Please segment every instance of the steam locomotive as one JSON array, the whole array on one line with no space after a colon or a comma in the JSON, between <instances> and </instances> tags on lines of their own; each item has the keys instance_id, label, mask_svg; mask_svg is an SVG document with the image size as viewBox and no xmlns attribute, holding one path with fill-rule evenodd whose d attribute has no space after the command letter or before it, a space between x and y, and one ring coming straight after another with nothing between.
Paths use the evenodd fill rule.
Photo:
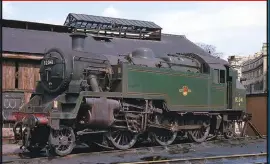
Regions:
<instances>
[{"instance_id":1,"label":"steam locomotive","mask_svg":"<svg viewBox=\"0 0 270 164\"><path fill-rule=\"evenodd\" d=\"M162 57L157 58L150 48L139 48L127 55L114 56L106 54L98 55L84 51L84 41L87 35L79 32L71 34L72 48L68 49L51 48L46 51L42 60L40 70L41 79L38 83L35 91L32 95L30 101L22 106L19 112L13 113L17 121L14 127L14 132L17 139L23 141L22 146L32 152L36 152L48 146L58 155L64 156L70 153L79 141L90 145L95 144L112 146L118 149L130 149L140 138L147 139L164 146L172 144L178 136L186 136L194 142L203 142L211 134L222 134L227 138L233 137L233 127L235 123L246 119L246 100L245 89L237 79L237 73L223 60L209 56L204 56L192 53L184 53L168 54Z\"/></svg>"}]
</instances>

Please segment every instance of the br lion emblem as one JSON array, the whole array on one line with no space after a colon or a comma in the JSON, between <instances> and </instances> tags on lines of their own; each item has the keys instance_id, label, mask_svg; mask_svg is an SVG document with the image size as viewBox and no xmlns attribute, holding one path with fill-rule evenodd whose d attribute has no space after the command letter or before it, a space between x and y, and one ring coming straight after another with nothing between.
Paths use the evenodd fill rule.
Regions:
<instances>
[{"instance_id":1,"label":"br lion emblem","mask_svg":"<svg viewBox=\"0 0 270 164\"><path fill-rule=\"evenodd\" d=\"M189 92L190 94L191 90L187 87L189 86L184 86L180 89L179 90L180 94L182 91L183 96L187 96Z\"/></svg>"}]
</instances>

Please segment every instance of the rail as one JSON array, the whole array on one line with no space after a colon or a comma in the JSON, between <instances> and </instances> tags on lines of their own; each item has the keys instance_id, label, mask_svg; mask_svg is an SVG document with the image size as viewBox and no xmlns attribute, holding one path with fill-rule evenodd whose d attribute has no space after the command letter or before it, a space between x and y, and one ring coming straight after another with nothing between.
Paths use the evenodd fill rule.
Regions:
<instances>
[{"instance_id":1,"label":"rail","mask_svg":"<svg viewBox=\"0 0 270 164\"><path fill-rule=\"evenodd\" d=\"M141 164L152 163L150 164L159 163L180 163L197 162L201 162L206 163L210 161L216 160L231 159L237 159L250 158L266 157L267 155L267 153L259 153L255 154L239 154L235 155L217 156L204 157L194 158L181 158L177 159L161 160L144 161L140 162L121 163L118 164Z\"/></svg>"}]
</instances>

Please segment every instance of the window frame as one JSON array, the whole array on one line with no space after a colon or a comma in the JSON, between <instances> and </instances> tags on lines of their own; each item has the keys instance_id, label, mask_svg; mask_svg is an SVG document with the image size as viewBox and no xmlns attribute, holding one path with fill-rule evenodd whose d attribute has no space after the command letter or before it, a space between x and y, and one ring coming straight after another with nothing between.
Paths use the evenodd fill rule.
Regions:
<instances>
[{"instance_id":1,"label":"window frame","mask_svg":"<svg viewBox=\"0 0 270 164\"><path fill-rule=\"evenodd\" d=\"M213 79L212 80L214 84L219 84L219 72L220 74L219 69L213 69ZM216 76L215 77L215 75L216 75Z\"/></svg>"},{"instance_id":2,"label":"window frame","mask_svg":"<svg viewBox=\"0 0 270 164\"><path fill-rule=\"evenodd\" d=\"M212 83L215 84L225 84L226 82L226 70L220 69L213 69ZM220 72L224 72L224 79L222 83L221 81L221 75L222 73ZM216 78L215 76L216 74Z\"/></svg>"},{"instance_id":3,"label":"window frame","mask_svg":"<svg viewBox=\"0 0 270 164\"><path fill-rule=\"evenodd\" d=\"M219 83L221 84L225 84L226 82L226 71L221 69L219 71ZM221 74L222 70L224 73L224 80L225 81L221 82Z\"/></svg>"}]
</instances>

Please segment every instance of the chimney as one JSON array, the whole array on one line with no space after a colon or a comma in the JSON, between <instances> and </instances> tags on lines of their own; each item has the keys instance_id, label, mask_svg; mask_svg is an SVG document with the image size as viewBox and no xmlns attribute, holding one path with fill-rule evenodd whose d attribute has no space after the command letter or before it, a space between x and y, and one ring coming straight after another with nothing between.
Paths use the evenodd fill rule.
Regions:
<instances>
[{"instance_id":1,"label":"chimney","mask_svg":"<svg viewBox=\"0 0 270 164\"><path fill-rule=\"evenodd\" d=\"M87 36L86 34L77 32L70 35L70 36L72 40L72 49L78 51L84 51L84 45L85 39Z\"/></svg>"}]
</instances>

